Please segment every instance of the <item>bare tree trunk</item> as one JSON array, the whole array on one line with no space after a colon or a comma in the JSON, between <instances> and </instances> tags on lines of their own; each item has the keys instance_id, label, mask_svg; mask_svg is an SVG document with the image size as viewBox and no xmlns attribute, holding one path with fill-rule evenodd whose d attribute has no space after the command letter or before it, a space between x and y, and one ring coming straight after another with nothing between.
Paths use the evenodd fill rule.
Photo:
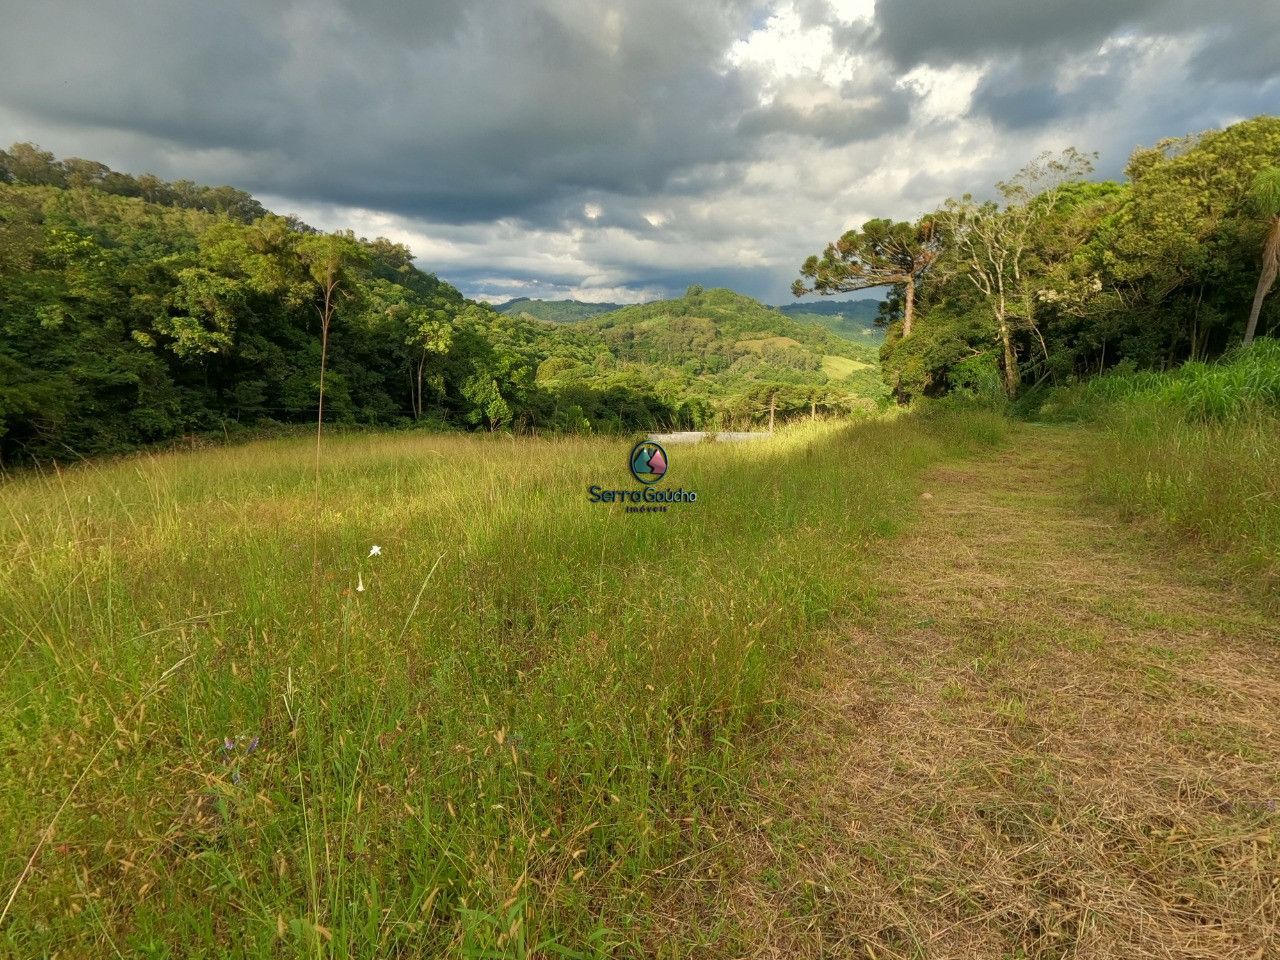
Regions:
<instances>
[{"instance_id":1,"label":"bare tree trunk","mask_svg":"<svg viewBox=\"0 0 1280 960\"><path fill-rule=\"evenodd\" d=\"M425 347L417 365L414 411L415 419L420 419L422 415L423 377L424 368L426 357Z\"/></svg>"},{"instance_id":2,"label":"bare tree trunk","mask_svg":"<svg viewBox=\"0 0 1280 960\"><path fill-rule=\"evenodd\" d=\"M319 377L319 388L315 464L315 473L317 488L320 480L322 427L323 419L324 385L327 360L327 344L332 314L332 296L334 288L332 284L327 284L324 291L324 301L321 315L322 323L322 353Z\"/></svg>"},{"instance_id":3,"label":"bare tree trunk","mask_svg":"<svg viewBox=\"0 0 1280 960\"><path fill-rule=\"evenodd\" d=\"M775 394L771 394L770 401L769 431L770 433L774 432L776 405L776 392Z\"/></svg>"},{"instance_id":4,"label":"bare tree trunk","mask_svg":"<svg viewBox=\"0 0 1280 960\"><path fill-rule=\"evenodd\" d=\"M311 609L313 627L317 643L320 636L320 621L318 616L319 562L319 522L321 491L321 467L324 385L327 362L327 344L334 307L334 297L338 284L336 272L332 267L327 273L323 287L323 305L318 308L322 329L322 350L318 389L317 425L314 472L314 510L312 532Z\"/></svg>"},{"instance_id":5,"label":"bare tree trunk","mask_svg":"<svg viewBox=\"0 0 1280 960\"><path fill-rule=\"evenodd\" d=\"M1254 339L1263 302L1275 281L1280 265L1280 216L1273 221L1265 243L1260 274L1243 341L1247 347Z\"/></svg>"},{"instance_id":6,"label":"bare tree trunk","mask_svg":"<svg viewBox=\"0 0 1280 960\"><path fill-rule=\"evenodd\" d=\"M1011 398L1016 396L1020 383L1020 378L1015 351L1012 342L1011 328L1002 312L998 319L999 333L1003 349L1004 377L1006 394Z\"/></svg>"},{"instance_id":7,"label":"bare tree trunk","mask_svg":"<svg viewBox=\"0 0 1280 960\"><path fill-rule=\"evenodd\" d=\"M911 336L913 328L915 285L914 277L908 276L904 286L904 316L902 334L904 339Z\"/></svg>"},{"instance_id":8,"label":"bare tree trunk","mask_svg":"<svg viewBox=\"0 0 1280 960\"><path fill-rule=\"evenodd\" d=\"M1260 276L1243 339L1243 345L1248 346L1254 339L1262 305L1268 291Z\"/></svg>"}]
</instances>

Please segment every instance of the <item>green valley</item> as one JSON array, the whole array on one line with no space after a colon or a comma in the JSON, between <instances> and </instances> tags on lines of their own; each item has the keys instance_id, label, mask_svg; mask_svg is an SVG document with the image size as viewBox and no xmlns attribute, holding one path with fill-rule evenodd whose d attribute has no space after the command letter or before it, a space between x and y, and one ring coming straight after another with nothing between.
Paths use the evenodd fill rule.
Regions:
<instances>
[{"instance_id":1,"label":"green valley","mask_svg":"<svg viewBox=\"0 0 1280 960\"><path fill-rule=\"evenodd\" d=\"M586 355L605 356L651 380L663 396L680 397L682 404L699 410L694 422L748 425L761 421L771 407L785 419L817 412L828 414L872 409L887 393L879 377L875 349L843 338L818 325L802 323L748 297L729 290L691 287L683 297L627 307L561 328L581 358L571 365L562 357L549 361L554 365L538 374L561 383L594 376Z\"/></svg>"}]
</instances>

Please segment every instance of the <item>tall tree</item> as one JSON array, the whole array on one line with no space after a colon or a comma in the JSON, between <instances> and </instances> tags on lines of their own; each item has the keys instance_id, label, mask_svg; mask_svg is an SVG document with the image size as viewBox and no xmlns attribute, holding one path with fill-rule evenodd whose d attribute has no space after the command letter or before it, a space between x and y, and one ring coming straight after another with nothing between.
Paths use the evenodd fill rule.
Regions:
<instances>
[{"instance_id":1,"label":"tall tree","mask_svg":"<svg viewBox=\"0 0 1280 960\"><path fill-rule=\"evenodd\" d=\"M1056 210L1064 184L1080 179L1093 169L1090 158L1070 147L1056 156L1046 153L1030 163L1009 181L996 184L1004 203L974 201L971 195L947 201L942 216L946 237L960 271L965 274L989 305L1002 354L1002 378L1006 394L1012 397L1018 392L1021 382L1015 333L1021 326L1035 331L1034 312L1037 278L1029 269L1036 229Z\"/></svg>"},{"instance_id":2,"label":"tall tree","mask_svg":"<svg viewBox=\"0 0 1280 960\"><path fill-rule=\"evenodd\" d=\"M452 343L453 333L446 310L421 308L413 311L407 320L408 326L406 344L419 352L414 359L414 366L411 403L415 420L423 417L425 372L429 356L446 354Z\"/></svg>"},{"instance_id":3,"label":"tall tree","mask_svg":"<svg viewBox=\"0 0 1280 960\"><path fill-rule=\"evenodd\" d=\"M903 296L903 337L909 337L913 327L916 284L938 257L941 247L933 219L925 218L915 224L879 219L867 221L860 231L852 229L827 246L822 256L810 256L801 267L802 277L794 282L791 293L797 297L810 293L829 295L888 285L901 287Z\"/></svg>"},{"instance_id":4,"label":"tall tree","mask_svg":"<svg viewBox=\"0 0 1280 960\"><path fill-rule=\"evenodd\" d=\"M355 284L352 274L356 266L364 262L368 257L352 235L342 233L322 234L304 238L298 245L298 253L315 288L315 308L319 316L321 327L321 355L318 387L316 469L318 479L320 465L320 446L323 417L325 379L330 329L340 298L350 295Z\"/></svg>"},{"instance_id":5,"label":"tall tree","mask_svg":"<svg viewBox=\"0 0 1280 960\"><path fill-rule=\"evenodd\" d=\"M1254 212L1265 222L1266 228L1259 276L1243 341L1246 346L1254 339L1263 302L1273 285L1280 270L1280 167L1271 167L1259 173L1254 182L1249 199Z\"/></svg>"}]
</instances>

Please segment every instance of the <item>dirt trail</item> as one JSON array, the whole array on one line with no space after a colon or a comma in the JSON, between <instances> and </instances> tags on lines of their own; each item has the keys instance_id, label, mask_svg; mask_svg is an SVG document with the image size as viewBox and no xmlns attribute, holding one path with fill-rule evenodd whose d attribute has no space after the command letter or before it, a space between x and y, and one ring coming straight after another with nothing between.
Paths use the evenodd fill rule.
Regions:
<instances>
[{"instance_id":1,"label":"dirt trail","mask_svg":"<svg viewBox=\"0 0 1280 960\"><path fill-rule=\"evenodd\" d=\"M752 787L760 805L736 818L738 836L713 913L725 918L732 953L784 957L1280 957L1280 639L1269 617L1215 585L1183 554L1175 555L1084 502L1074 428L1021 427L995 455L934 469L914 527L887 545L879 568L883 600L874 614L842 631L800 696L812 706Z\"/></svg>"}]
</instances>

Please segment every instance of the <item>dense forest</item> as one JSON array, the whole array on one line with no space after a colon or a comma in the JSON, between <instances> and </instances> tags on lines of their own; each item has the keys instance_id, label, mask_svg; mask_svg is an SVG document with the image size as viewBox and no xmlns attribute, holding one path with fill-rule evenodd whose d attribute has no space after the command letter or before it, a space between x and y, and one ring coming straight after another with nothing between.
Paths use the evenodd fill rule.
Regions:
<instances>
[{"instance_id":1,"label":"dense forest","mask_svg":"<svg viewBox=\"0 0 1280 960\"><path fill-rule=\"evenodd\" d=\"M886 285L893 290L885 311L891 324L881 353L886 379L902 400L959 389L1011 396L1114 369L1169 369L1182 362L1217 357L1233 345L1273 332L1280 323L1278 298L1268 296L1280 259L1280 117L1262 116L1220 130L1162 142L1132 153L1124 182L1090 181L1093 158L1072 149L1039 157L995 188L995 200L955 197L911 224L876 219L844 235L804 263L793 292L831 294Z\"/></svg>"},{"instance_id":2,"label":"dense forest","mask_svg":"<svg viewBox=\"0 0 1280 960\"><path fill-rule=\"evenodd\" d=\"M694 426L760 416L771 404L783 412L846 409L884 392L859 356L746 298L712 290L704 299L720 321L736 310L748 311L728 340L718 335L715 370L689 363L676 339L655 353L630 350L626 316L600 326L560 325L491 310L415 266L408 248L387 240L321 233L294 218L273 215L243 191L125 175L88 160L60 160L28 143L0 152L0 463L114 452L178 437L315 420L323 365L325 421L386 427L420 424L471 429L610 431ZM703 301L702 292L670 304L671 315L690 316Z\"/></svg>"}]
</instances>

